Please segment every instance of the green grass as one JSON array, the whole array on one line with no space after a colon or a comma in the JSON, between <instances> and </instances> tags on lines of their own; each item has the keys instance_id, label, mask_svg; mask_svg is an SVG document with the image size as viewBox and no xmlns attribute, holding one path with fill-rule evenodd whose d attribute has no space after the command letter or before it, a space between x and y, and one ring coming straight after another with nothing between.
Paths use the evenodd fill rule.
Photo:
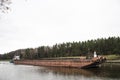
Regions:
<instances>
[{"instance_id":1,"label":"green grass","mask_svg":"<svg viewBox=\"0 0 120 80\"><path fill-rule=\"evenodd\" d=\"M71 56L69 57L60 57L48 58L42 58L45 59L86 59L86 56ZM106 57L107 60L120 60L120 55L103 55L105 57ZM103 56L101 55L99 55L101 56Z\"/></svg>"},{"instance_id":2,"label":"green grass","mask_svg":"<svg viewBox=\"0 0 120 80\"><path fill-rule=\"evenodd\" d=\"M120 55L104 55L104 58L105 56L107 60L120 60ZM69 58L67 59L72 58L86 58L86 56L77 56L73 57L58 57L63 59L65 58Z\"/></svg>"},{"instance_id":3,"label":"green grass","mask_svg":"<svg viewBox=\"0 0 120 80\"><path fill-rule=\"evenodd\" d=\"M106 55L104 56L108 59L106 60L115 60L120 59L120 55Z\"/></svg>"},{"instance_id":4,"label":"green grass","mask_svg":"<svg viewBox=\"0 0 120 80\"><path fill-rule=\"evenodd\" d=\"M0 60L1 61L11 61L7 59L5 60Z\"/></svg>"},{"instance_id":5,"label":"green grass","mask_svg":"<svg viewBox=\"0 0 120 80\"><path fill-rule=\"evenodd\" d=\"M68 57L60 57L48 58L41 58L44 59L85 59L87 57L83 56L72 56Z\"/></svg>"}]
</instances>

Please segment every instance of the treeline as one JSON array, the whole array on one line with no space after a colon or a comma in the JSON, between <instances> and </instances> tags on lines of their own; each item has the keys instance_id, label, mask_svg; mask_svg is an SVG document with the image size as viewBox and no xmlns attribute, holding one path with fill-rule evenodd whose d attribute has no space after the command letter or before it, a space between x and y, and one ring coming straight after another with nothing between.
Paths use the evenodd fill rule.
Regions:
<instances>
[{"instance_id":1,"label":"treeline","mask_svg":"<svg viewBox=\"0 0 120 80\"><path fill-rule=\"evenodd\" d=\"M77 42L69 42L60 44L56 44L51 47L49 46L43 46L36 48L32 49L34 48L21 49L14 51L1 55L0 54L0 59L11 59L15 56L13 55L19 55L21 59L38 59L45 58L60 57L75 56L83 56L87 55L88 52L94 53L92 52L96 51L98 55L106 55L113 54L120 55L120 37L108 37L110 38L105 39L107 38L95 39L97 40L91 40L80 42L81 41Z\"/></svg>"}]
</instances>

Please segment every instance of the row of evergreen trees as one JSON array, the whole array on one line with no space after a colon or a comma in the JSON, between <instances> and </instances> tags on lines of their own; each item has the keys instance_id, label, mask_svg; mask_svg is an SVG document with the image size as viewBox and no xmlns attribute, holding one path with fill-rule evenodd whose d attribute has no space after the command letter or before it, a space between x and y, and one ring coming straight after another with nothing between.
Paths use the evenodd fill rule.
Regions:
<instances>
[{"instance_id":1,"label":"row of evergreen trees","mask_svg":"<svg viewBox=\"0 0 120 80\"><path fill-rule=\"evenodd\" d=\"M51 47L49 46L43 46L33 49L34 48L21 49L14 51L1 55L0 54L0 59L12 59L14 55L21 55L19 56L23 59L39 59L44 58L59 57L75 56L83 56L87 55L88 51L91 52L97 51L96 52L98 53L96 54L102 55L117 54L119 55L120 53L120 37L108 37L110 38L105 39L107 38L95 39L97 40L91 40L80 42L69 42L60 44L56 44Z\"/></svg>"}]
</instances>

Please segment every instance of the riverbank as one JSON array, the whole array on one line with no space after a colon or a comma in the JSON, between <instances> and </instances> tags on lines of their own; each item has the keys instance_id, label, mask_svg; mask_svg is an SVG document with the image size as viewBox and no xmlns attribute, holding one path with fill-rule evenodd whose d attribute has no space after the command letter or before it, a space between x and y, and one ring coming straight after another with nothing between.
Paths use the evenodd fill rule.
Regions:
<instances>
[{"instance_id":1,"label":"riverbank","mask_svg":"<svg viewBox=\"0 0 120 80\"><path fill-rule=\"evenodd\" d=\"M120 63L120 55L102 55L108 60L104 63ZM63 57L51 58L43 58L43 60L49 59L50 61L52 59L59 60L72 59L72 60L75 59L86 59L86 56L77 56L73 57Z\"/></svg>"},{"instance_id":2,"label":"riverbank","mask_svg":"<svg viewBox=\"0 0 120 80\"><path fill-rule=\"evenodd\" d=\"M107 60L119 60L120 59L120 55L104 55L102 56L106 57Z\"/></svg>"},{"instance_id":3,"label":"riverbank","mask_svg":"<svg viewBox=\"0 0 120 80\"><path fill-rule=\"evenodd\" d=\"M107 60L106 63L120 63L120 60Z\"/></svg>"},{"instance_id":4,"label":"riverbank","mask_svg":"<svg viewBox=\"0 0 120 80\"><path fill-rule=\"evenodd\" d=\"M105 56L107 60L106 63L120 63L120 55L104 55L104 58Z\"/></svg>"}]
</instances>

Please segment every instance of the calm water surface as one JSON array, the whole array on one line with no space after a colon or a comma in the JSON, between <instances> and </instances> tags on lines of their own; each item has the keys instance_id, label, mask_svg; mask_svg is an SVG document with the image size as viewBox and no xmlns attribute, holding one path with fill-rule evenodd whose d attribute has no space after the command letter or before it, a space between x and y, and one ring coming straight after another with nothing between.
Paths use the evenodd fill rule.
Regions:
<instances>
[{"instance_id":1,"label":"calm water surface","mask_svg":"<svg viewBox=\"0 0 120 80\"><path fill-rule=\"evenodd\" d=\"M64 68L42 67L35 66L21 65L15 65L11 63L3 61L1 61L0 64L0 80L120 80L120 63L114 64L104 64L100 67L102 68L87 69L87 70L82 69Z\"/></svg>"}]
</instances>

